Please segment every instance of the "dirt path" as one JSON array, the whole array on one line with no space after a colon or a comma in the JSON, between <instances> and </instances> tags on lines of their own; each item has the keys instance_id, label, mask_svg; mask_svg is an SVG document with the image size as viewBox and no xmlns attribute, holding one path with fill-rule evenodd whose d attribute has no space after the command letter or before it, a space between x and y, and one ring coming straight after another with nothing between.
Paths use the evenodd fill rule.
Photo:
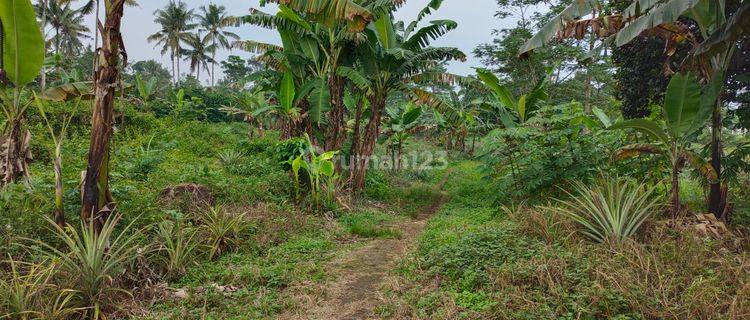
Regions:
<instances>
[{"instance_id":1,"label":"dirt path","mask_svg":"<svg viewBox=\"0 0 750 320\"><path fill-rule=\"evenodd\" d=\"M417 217L393 225L392 229L400 231L402 237L398 239L379 239L370 241L363 246L336 259L330 264L331 272L337 277L322 288L322 300L316 301L311 301L294 315L282 315L279 319L357 320L364 319L377 319L372 310L383 302L381 290L398 260L406 255L424 229L428 218L435 214L445 202L446 196L441 194L429 205L421 209ZM437 187L441 190L450 173L446 173L444 177Z\"/></svg>"}]
</instances>

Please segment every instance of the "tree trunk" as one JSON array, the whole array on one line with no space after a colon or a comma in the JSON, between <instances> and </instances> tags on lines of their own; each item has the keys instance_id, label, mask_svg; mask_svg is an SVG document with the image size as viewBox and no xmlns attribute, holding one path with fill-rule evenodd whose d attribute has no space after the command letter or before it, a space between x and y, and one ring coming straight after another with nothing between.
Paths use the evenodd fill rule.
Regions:
<instances>
[{"instance_id":1,"label":"tree trunk","mask_svg":"<svg viewBox=\"0 0 750 320\"><path fill-rule=\"evenodd\" d=\"M355 114L355 121L353 131L352 140L350 148L348 163L349 161L349 170L350 182L352 182L350 188L354 189L353 181L354 177L354 172L358 171L359 165L357 154L359 150L360 138L361 133L360 132L363 109L362 111L363 105L362 99L357 102L357 106Z\"/></svg>"},{"instance_id":2,"label":"tree trunk","mask_svg":"<svg viewBox=\"0 0 750 320\"><path fill-rule=\"evenodd\" d=\"M679 192L680 191L679 186L679 170L680 164L673 164L672 175L671 188L671 192L672 218L676 218L679 216L681 209L680 197Z\"/></svg>"},{"instance_id":3,"label":"tree trunk","mask_svg":"<svg viewBox=\"0 0 750 320\"><path fill-rule=\"evenodd\" d=\"M66 225L65 218L64 208L63 203L63 191L62 165L61 152L61 147L58 145L55 152L54 166L55 182L55 208L53 213L55 222L58 226L62 228Z\"/></svg>"},{"instance_id":4,"label":"tree trunk","mask_svg":"<svg viewBox=\"0 0 750 320\"><path fill-rule=\"evenodd\" d=\"M10 120L10 130L4 142L4 150L0 149L3 153L2 166L0 166L2 170L2 180L0 185L4 186L13 183L23 176L24 170L25 155L22 154L23 149L23 143L21 139L21 118Z\"/></svg>"},{"instance_id":5,"label":"tree trunk","mask_svg":"<svg viewBox=\"0 0 750 320\"><path fill-rule=\"evenodd\" d=\"M720 98L718 100L714 107L712 119L711 148L711 164L716 173L718 178L716 183L711 183L710 188L709 203L708 207L710 212L714 214L718 218L723 218L724 209L725 205L722 200L724 197L721 185L721 159L722 155L721 134L722 125L721 108Z\"/></svg>"},{"instance_id":6,"label":"tree trunk","mask_svg":"<svg viewBox=\"0 0 750 320\"><path fill-rule=\"evenodd\" d=\"M331 91L331 106L332 108L329 114L329 120L328 131L326 135L325 148L326 151L339 150L342 148L345 138L346 138L345 131L344 114L345 116L345 106L343 102L344 90L344 80L332 73L329 77L328 84Z\"/></svg>"},{"instance_id":7,"label":"tree trunk","mask_svg":"<svg viewBox=\"0 0 750 320\"><path fill-rule=\"evenodd\" d=\"M215 85L215 74L216 54L216 43L215 36L212 40L214 48L212 53L212 57L211 76L211 87L214 87Z\"/></svg>"},{"instance_id":8,"label":"tree trunk","mask_svg":"<svg viewBox=\"0 0 750 320\"><path fill-rule=\"evenodd\" d=\"M364 137L363 141L357 156L358 167L353 176L353 187L354 191L361 191L364 187L368 165L380 132L380 126L382 117L382 113L386 103L386 96L374 96L371 101L372 114L368 123L365 128Z\"/></svg>"},{"instance_id":9,"label":"tree trunk","mask_svg":"<svg viewBox=\"0 0 750 320\"><path fill-rule=\"evenodd\" d=\"M45 57L47 53L47 37L46 30L47 18L48 4L48 0L44 0L42 3L42 21L41 26L43 37L43 49ZM43 93L46 89L46 68L42 67L40 74L40 89Z\"/></svg>"},{"instance_id":10,"label":"tree trunk","mask_svg":"<svg viewBox=\"0 0 750 320\"><path fill-rule=\"evenodd\" d=\"M115 87L119 79L120 55L125 55L120 29L124 6L124 0L112 0L106 8L105 22L102 34L102 46L100 50L101 59L100 59L95 72L95 98L92 116L92 131L87 168L83 185L82 204L81 216L83 220L93 224L95 230L99 233L110 213L115 209L109 189L109 165L110 141L113 131Z\"/></svg>"}]
</instances>

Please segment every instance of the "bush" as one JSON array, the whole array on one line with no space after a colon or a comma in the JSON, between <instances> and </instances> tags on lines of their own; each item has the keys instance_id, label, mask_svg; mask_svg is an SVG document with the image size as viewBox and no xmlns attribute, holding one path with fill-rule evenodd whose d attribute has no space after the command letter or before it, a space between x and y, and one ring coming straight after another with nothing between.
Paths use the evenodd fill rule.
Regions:
<instances>
[{"instance_id":1,"label":"bush","mask_svg":"<svg viewBox=\"0 0 750 320\"><path fill-rule=\"evenodd\" d=\"M155 254L154 259L163 271L166 278L170 280L175 280L176 278L185 274L188 267L194 264L201 254L200 249L200 243L197 237L197 230L187 226L183 222L164 221L156 225Z\"/></svg>"},{"instance_id":2,"label":"bush","mask_svg":"<svg viewBox=\"0 0 750 320\"><path fill-rule=\"evenodd\" d=\"M384 227L381 225L394 219L384 214L378 214L371 212L361 212L357 213L345 214L338 219L342 225L349 233L368 238L397 238L401 236L397 231Z\"/></svg>"},{"instance_id":3,"label":"bush","mask_svg":"<svg viewBox=\"0 0 750 320\"><path fill-rule=\"evenodd\" d=\"M245 218L244 213L230 213L222 207L216 207L200 211L198 217L202 238L205 239L210 251L210 257L213 258L225 252L235 249L241 242L250 230L250 224Z\"/></svg>"},{"instance_id":4,"label":"bush","mask_svg":"<svg viewBox=\"0 0 750 320\"><path fill-rule=\"evenodd\" d=\"M601 177L591 187L576 181L573 193L568 192L569 200L558 200L558 206L551 207L552 211L572 219L582 228L581 232L592 240L602 243L620 243L626 239L632 237L647 220L660 209L660 197L654 196L655 189L642 184L637 184L615 177Z\"/></svg>"}]
</instances>

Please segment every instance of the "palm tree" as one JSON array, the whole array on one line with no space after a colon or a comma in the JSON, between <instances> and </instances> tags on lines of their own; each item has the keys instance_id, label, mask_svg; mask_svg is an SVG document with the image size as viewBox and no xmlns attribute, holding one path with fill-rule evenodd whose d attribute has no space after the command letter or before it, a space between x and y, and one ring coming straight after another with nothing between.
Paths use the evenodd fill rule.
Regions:
<instances>
[{"instance_id":1,"label":"palm tree","mask_svg":"<svg viewBox=\"0 0 750 320\"><path fill-rule=\"evenodd\" d=\"M156 17L154 21L161 26L161 30L147 38L149 42L155 41L158 45L162 45L161 54L169 52L172 63L172 70L175 86L179 81L180 73L181 43L188 39L192 33L188 32L197 26L191 23L195 16L192 10L187 9L187 4L180 0L171 0L167 6L163 9L156 10L154 13ZM175 64L176 66L176 74L175 71Z\"/></svg>"},{"instance_id":2,"label":"palm tree","mask_svg":"<svg viewBox=\"0 0 750 320\"><path fill-rule=\"evenodd\" d=\"M200 73L202 67L205 71L210 71L208 63L214 63L213 57L206 55L210 52L215 52L215 47L213 44L209 44L204 40L202 40L199 34L193 34L183 41L189 47L186 49L182 49L182 55L185 56L190 63L190 70L191 74L195 73L200 82Z\"/></svg>"},{"instance_id":3,"label":"palm tree","mask_svg":"<svg viewBox=\"0 0 750 320\"><path fill-rule=\"evenodd\" d=\"M228 40L238 40L239 36L236 34L228 31L224 31L225 23L228 17L225 6L217 5L212 3L208 7L204 6L200 8L201 14L197 16L199 26L201 31L207 32L203 40L205 42L210 42L212 48L209 52L212 54L211 58L212 62L211 67L211 86L214 86L215 80L216 50L222 48L227 49L231 48L230 41Z\"/></svg>"},{"instance_id":4,"label":"palm tree","mask_svg":"<svg viewBox=\"0 0 750 320\"><path fill-rule=\"evenodd\" d=\"M54 34L53 38L47 40L55 47L55 53L66 57L70 57L77 53L83 45L81 40L91 37L87 34L90 30L83 24L84 15L81 9L74 9L70 8L70 4L63 4L59 1L52 0L41 3L37 5L37 15L39 15L45 28L49 26L54 30Z\"/></svg>"}]
</instances>

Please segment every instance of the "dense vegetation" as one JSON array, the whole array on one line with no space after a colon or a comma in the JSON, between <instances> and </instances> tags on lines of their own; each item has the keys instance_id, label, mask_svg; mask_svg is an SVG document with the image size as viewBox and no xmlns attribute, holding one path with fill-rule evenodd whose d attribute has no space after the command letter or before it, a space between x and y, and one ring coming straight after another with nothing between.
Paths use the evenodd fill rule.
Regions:
<instances>
[{"instance_id":1,"label":"dense vegetation","mask_svg":"<svg viewBox=\"0 0 750 320\"><path fill-rule=\"evenodd\" d=\"M171 0L153 14L159 29L146 37L172 64L166 68L154 60L129 62L121 28L136 0L8 0L0 4L0 33L3 39L0 72L0 319L245 319L249 318L520 319L742 319L750 317L750 198L748 187L750 141L746 138L750 4L745 1L498 1L497 18L518 21L472 52L485 64L471 75L449 74L449 64L466 60L460 49L433 44L460 26L460 21L429 19L445 1L431 0L411 21L396 21L396 12L411 3L398 0L268 0L245 16L214 3L195 8L180 0ZM279 32L281 45L240 38L236 31L251 25ZM216 61L220 50L234 50L226 61ZM83 24L89 14L96 14L97 27Z\"/></svg>"}]
</instances>

